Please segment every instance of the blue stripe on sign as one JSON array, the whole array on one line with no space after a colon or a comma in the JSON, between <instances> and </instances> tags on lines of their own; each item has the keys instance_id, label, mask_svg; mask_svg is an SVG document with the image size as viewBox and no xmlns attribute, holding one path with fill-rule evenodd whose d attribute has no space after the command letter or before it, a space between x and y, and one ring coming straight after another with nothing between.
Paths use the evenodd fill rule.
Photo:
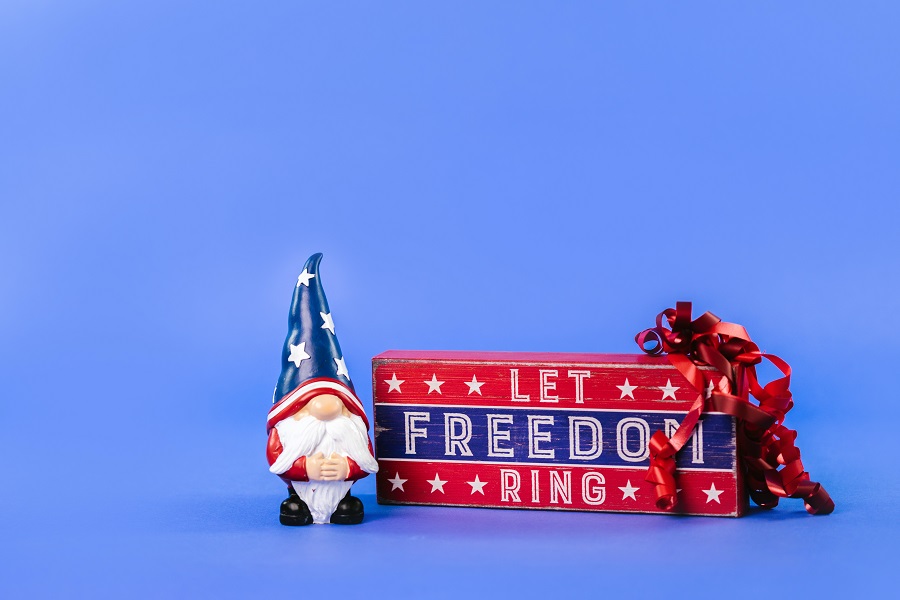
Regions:
<instances>
[{"instance_id":1,"label":"blue stripe on sign","mask_svg":"<svg viewBox=\"0 0 900 600\"><path fill-rule=\"evenodd\" d=\"M575 410L523 407L469 407L378 404L376 408L376 447L378 458L444 461L475 461L530 464L588 465L618 467L646 467L649 463L646 450L650 435L665 427L670 435L683 418L685 413ZM721 414L703 415L693 436L676 458L678 468L711 469L732 469L734 465L735 443L732 417Z\"/></svg>"}]
</instances>

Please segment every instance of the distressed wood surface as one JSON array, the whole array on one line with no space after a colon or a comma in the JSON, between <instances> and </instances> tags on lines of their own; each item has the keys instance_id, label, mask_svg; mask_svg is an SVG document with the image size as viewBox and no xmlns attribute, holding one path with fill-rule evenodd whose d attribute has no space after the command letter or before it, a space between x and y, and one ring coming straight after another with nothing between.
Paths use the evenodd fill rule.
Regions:
<instances>
[{"instance_id":1,"label":"distressed wood surface","mask_svg":"<svg viewBox=\"0 0 900 600\"><path fill-rule=\"evenodd\" d=\"M667 359L636 355L389 351L373 358L373 380L375 448L380 467L376 480L379 503L737 516L745 512L747 501L738 469L734 420L725 414L706 413L691 440L677 456L679 503L674 512L656 509L652 486L643 480L648 464L648 438L660 428L671 435L697 394Z\"/></svg>"}]
</instances>

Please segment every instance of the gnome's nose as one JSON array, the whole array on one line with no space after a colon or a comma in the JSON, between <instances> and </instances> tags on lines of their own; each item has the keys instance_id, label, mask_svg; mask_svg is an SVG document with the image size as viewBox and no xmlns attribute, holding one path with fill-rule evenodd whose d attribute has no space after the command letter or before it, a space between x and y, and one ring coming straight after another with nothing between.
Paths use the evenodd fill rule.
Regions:
<instances>
[{"instance_id":1,"label":"gnome's nose","mask_svg":"<svg viewBox=\"0 0 900 600\"><path fill-rule=\"evenodd\" d=\"M337 396L329 394L324 394L318 396L308 403L309 414L320 420L325 421L331 420L341 415L343 404Z\"/></svg>"}]
</instances>

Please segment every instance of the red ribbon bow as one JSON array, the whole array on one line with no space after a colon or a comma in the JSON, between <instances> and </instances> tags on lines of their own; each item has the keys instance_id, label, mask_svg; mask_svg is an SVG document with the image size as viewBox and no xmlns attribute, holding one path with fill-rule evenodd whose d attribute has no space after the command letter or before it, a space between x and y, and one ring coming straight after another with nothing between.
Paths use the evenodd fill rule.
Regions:
<instances>
[{"instance_id":1,"label":"red ribbon bow","mask_svg":"<svg viewBox=\"0 0 900 600\"><path fill-rule=\"evenodd\" d=\"M809 514L830 514L834 509L834 503L822 485L811 481L801 462L799 450L795 444L797 433L783 425L784 417L793 405L789 388L791 370L789 365L777 356L761 352L741 325L724 322L709 311L691 321L691 302L678 302L675 309L668 308L657 316L655 327L641 332L634 338L644 352L656 356L666 353L669 360L689 381L698 394L687 415L671 438L658 430L650 439L650 465L645 479L655 485L657 508L670 511L677 503L675 476L675 455L687 442L704 410L722 412L737 418L740 456L751 498L762 508L774 508L781 497L802 498ZM784 375L761 387L754 367L766 358ZM698 366L710 365L723 377L717 386ZM758 405L751 404L750 395L758 401Z\"/></svg>"}]
</instances>

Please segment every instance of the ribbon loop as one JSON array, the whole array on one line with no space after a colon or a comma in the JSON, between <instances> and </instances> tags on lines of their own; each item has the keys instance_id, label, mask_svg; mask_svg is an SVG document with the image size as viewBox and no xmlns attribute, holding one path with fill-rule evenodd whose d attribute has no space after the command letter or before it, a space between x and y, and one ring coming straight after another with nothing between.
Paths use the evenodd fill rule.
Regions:
<instances>
[{"instance_id":1,"label":"ribbon loop","mask_svg":"<svg viewBox=\"0 0 900 600\"><path fill-rule=\"evenodd\" d=\"M698 395L685 418L670 439L660 430L653 434L649 443L650 463L645 479L655 485L656 503L661 510L670 510L678 504L675 477L676 465L674 457L690 436L704 410L723 412L738 419L740 457L751 499L762 508L774 508L781 497L802 498L809 514L831 514L835 504L821 484L810 480L800 458L800 452L795 443L797 432L782 425L786 414L793 406L790 385L791 369L787 362L772 354L762 353L741 325L725 322L709 311L691 321L692 306L690 302L677 302L675 309L669 308L656 315L656 326L638 333L634 338L642 351L653 356L665 355L693 386ZM766 359L782 372L782 376L762 386L757 379L755 367ZM710 383L698 366L712 366L727 381L727 388L706 392ZM751 397L759 404L752 404Z\"/></svg>"}]
</instances>

